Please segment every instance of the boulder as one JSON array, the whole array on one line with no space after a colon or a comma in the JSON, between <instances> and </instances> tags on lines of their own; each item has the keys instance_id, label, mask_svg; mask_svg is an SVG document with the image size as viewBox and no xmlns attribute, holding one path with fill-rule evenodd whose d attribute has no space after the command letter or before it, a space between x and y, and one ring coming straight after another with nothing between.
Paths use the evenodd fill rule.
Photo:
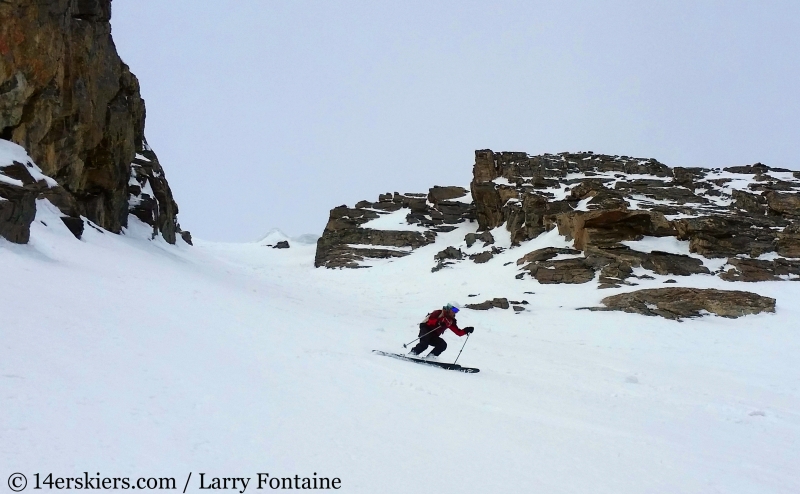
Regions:
<instances>
[{"instance_id":1,"label":"boulder","mask_svg":"<svg viewBox=\"0 0 800 494\"><path fill-rule=\"evenodd\" d=\"M428 201L434 204L437 204L443 201L448 201L452 199L460 198L466 196L469 192L468 190L457 186L447 186L445 187L435 186L430 189L428 195Z\"/></svg>"},{"instance_id":2,"label":"boulder","mask_svg":"<svg viewBox=\"0 0 800 494\"><path fill-rule=\"evenodd\" d=\"M781 259L769 260L765 260L741 258L729 258L726 270L718 276L724 280L729 281L758 282L763 281L796 280L800 281L800 260Z\"/></svg>"},{"instance_id":3,"label":"boulder","mask_svg":"<svg viewBox=\"0 0 800 494\"><path fill-rule=\"evenodd\" d=\"M465 239L468 248L472 247L477 240L481 240L484 244L484 246L494 244L494 238L490 231L485 231L479 234L477 233L470 233L466 234Z\"/></svg>"},{"instance_id":4,"label":"boulder","mask_svg":"<svg viewBox=\"0 0 800 494\"><path fill-rule=\"evenodd\" d=\"M765 194L766 199L770 210L780 214L800 215L800 193L785 193L770 191Z\"/></svg>"},{"instance_id":5,"label":"boulder","mask_svg":"<svg viewBox=\"0 0 800 494\"><path fill-rule=\"evenodd\" d=\"M582 254L581 251L568 248L562 248L549 247L535 250L529 253L517 260L517 265L520 265L534 262L550 260L551 259L558 256L559 254L578 255Z\"/></svg>"},{"instance_id":6,"label":"boulder","mask_svg":"<svg viewBox=\"0 0 800 494\"><path fill-rule=\"evenodd\" d=\"M444 260L448 259L453 260L460 260L464 258L464 254L461 250L451 246L439 252L434 256L435 260Z\"/></svg>"},{"instance_id":7,"label":"boulder","mask_svg":"<svg viewBox=\"0 0 800 494\"><path fill-rule=\"evenodd\" d=\"M470 257L476 264L480 264L485 263L492 259L494 256L494 252L490 251L486 251L470 256Z\"/></svg>"},{"instance_id":8,"label":"boulder","mask_svg":"<svg viewBox=\"0 0 800 494\"><path fill-rule=\"evenodd\" d=\"M576 284L586 283L594 279L595 273L595 267L590 264L585 258L573 258L573 259L538 261L532 262L522 268L535 278L539 283L546 284L555 284L559 283Z\"/></svg>"},{"instance_id":9,"label":"boulder","mask_svg":"<svg viewBox=\"0 0 800 494\"><path fill-rule=\"evenodd\" d=\"M602 258L610 258L618 262L622 262L633 267L641 267L661 275L669 275L688 276L694 274L710 274L709 270L704 265L701 259L685 255L656 251L648 253L636 251L626 246L604 249L592 248L586 249L587 257L597 265L603 265Z\"/></svg>"},{"instance_id":10,"label":"boulder","mask_svg":"<svg viewBox=\"0 0 800 494\"><path fill-rule=\"evenodd\" d=\"M508 309L510 306L509 301L505 298L495 298L476 304L466 304L465 307L469 309L476 310L488 310L493 308Z\"/></svg>"},{"instance_id":11,"label":"boulder","mask_svg":"<svg viewBox=\"0 0 800 494\"><path fill-rule=\"evenodd\" d=\"M679 320L682 318L702 316L704 311L728 318L735 318L745 315L766 312L775 312L775 299L744 291L672 287L668 288L645 289L607 297L601 300L605 307L594 307L589 310L615 310Z\"/></svg>"}]
</instances>

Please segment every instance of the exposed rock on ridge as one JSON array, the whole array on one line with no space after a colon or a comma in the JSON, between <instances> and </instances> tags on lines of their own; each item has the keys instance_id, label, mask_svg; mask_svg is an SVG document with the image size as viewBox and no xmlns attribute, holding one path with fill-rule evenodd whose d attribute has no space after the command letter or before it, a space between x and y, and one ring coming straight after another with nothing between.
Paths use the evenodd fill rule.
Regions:
<instances>
[{"instance_id":1,"label":"exposed rock on ridge","mask_svg":"<svg viewBox=\"0 0 800 494\"><path fill-rule=\"evenodd\" d=\"M43 175L38 167L30 161L22 148L0 139L0 236L12 242L19 243L27 243L30 235L30 225L36 216L36 198L47 193L57 186L54 180Z\"/></svg>"},{"instance_id":2,"label":"exposed rock on ridge","mask_svg":"<svg viewBox=\"0 0 800 494\"><path fill-rule=\"evenodd\" d=\"M343 205L333 209L323 234L318 241L315 262L316 267L340 268L345 267L352 268L363 267L362 261L371 258L386 258L407 256L412 250L434 242L437 232L454 230L456 224L475 218L472 203L463 201L468 192L460 187L432 187L428 194L382 194L377 202L361 201L353 209ZM370 227L370 223L388 215L396 219L392 226Z\"/></svg>"},{"instance_id":3,"label":"exposed rock on ridge","mask_svg":"<svg viewBox=\"0 0 800 494\"><path fill-rule=\"evenodd\" d=\"M118 56L111 35L111 0L7 0L0 3L0 137L22 145L45 174L55 179L62 188L56 200L52 200L67 216L75 217L84 216L104 228L117 233L127 225L129 212L153 226L153 234L161 234L167 242L174 243L181 230L176 217L178 210L160 164L144 138L145 106L140 94L138 81Z\"/></svg>"},{"instance_id":4,"label":"exposed rock on ridge","mask_svg":"<svg viewBox=\"0 0 800 494\"><path fill-rule=\"evenodd\" d=\"M511 263L505 251L535 239L539 249L518 255L516 279L532 278L541 284L578 284L595 282L598 288L617 288L653 280L665 283L680 283L694 276L716 276L725 281L765 281L800 280L800 173L759 164L720 169L669 167L656 160L586 153L566 153L531 156L524 153L477 150L470 189L472 201L458 188L433 187L427 194L383 194L377 203L362 201L353 209L343 206L334 209L317 249L317 267L363 267L367 258L406 256L421 246L436 241L437 233L454 229L458 222L478 222L471 228L461 228L464 241L437 242L432 271L471 261L506 274ZM674 313L683 318L707 311L722 315L751 313L743 304L752 298L760 310L770 310L756 294L734 295L685 287L688 302ZM642 300L652 295L653 302L641 302L654 314L668 316L669 310L649 308L671 303L668 297L684 295L677 286L673 291L640 291ZM732 313L716 302L719 297L736 303ZM618 298L632 307L640 303L632 295Z\"/></svg>"},{"instance_id":5,"label":"exposed rock on ridge","mask_svg":"<svg viewBox=\"0 0 800 494\"><path fill-rule=\"evenodd\" d=\"M651 316L660 316L670 319L677 319L701 316L704 311L724 317L733 318L764 312L775 312L775 299L758 295L750 292L726 290L682 288L670 288L648 289L606 297L601 302L607 307L597 308L590 308L590 310L617 310Z\"/></svg>"},{"instance_id":6,"label":"exposed rock on ridge","mask_svg":"<svg viewBox=\"0 0 800 494\"><path fill-rule=\"evenodd\" d=\"M554 261L542 260L526 264L523 268L540 281L546 283L582 283L590 281L599 271L601 287L617 286L632 275L632 268L643 267L659 274L686 275L709 272L700 259L675 254L636 252L622 243L650 237L672 237L689 243L689 252L708 258L728 258L725 280L757 281L767 279L799 279L800 260L788 259L743 262L740 257L753 258L776 251L779 256L797 256L800 251L800 236L796 233L800 220L800 173L761 164L720 169L667 167L656 160L585 153L563 153L555 155L529 156L524 153L495 153L490 150L478 150L476 156L471 187L475 203L479 230L488 230L505 225L515 245L554 228L584 254L581 258Z\"/></svg>"}]
</instances>

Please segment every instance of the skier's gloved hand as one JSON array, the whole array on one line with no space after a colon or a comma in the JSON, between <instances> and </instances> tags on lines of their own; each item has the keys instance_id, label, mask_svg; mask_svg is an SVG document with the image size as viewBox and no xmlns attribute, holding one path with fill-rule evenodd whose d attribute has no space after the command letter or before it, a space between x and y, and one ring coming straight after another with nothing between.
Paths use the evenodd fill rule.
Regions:
<instances>
[{"instance_id":1,"label":"skier's gloved hand","mask_svg":"<svg viewBox=\"0 0 800 494\"><path fill-rule=\"evenodd\" d=\"M470 334L474 332L474 327L465 327L464 330L467 334Z\"/></svg>"}]
</instances>

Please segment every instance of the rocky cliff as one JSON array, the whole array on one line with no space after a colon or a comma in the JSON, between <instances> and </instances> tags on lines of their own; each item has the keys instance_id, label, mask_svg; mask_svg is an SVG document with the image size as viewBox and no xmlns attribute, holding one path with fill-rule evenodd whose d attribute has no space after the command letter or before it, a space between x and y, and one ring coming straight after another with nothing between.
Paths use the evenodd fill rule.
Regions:
<instances>
[{"instance_id":1,"label":"rocky cliff","mask_svg":"<svg viewBox=\"0 0 800 494\"><path fill-rule=\"evenodd\" d=\"M528 272L539 280L590 280L599 272L601 286L622 284L639 267L662 274L684 275L709 272L702 259L725 259L717 274L725 280L757 281L800 278L800 250L800 173L758 164L720 169L669 167L655 160L584 153L532 156L521 153L498 153L477 150L471 187L475 201L479 231L504 226L511 236L513 246L553 228L573 243L573 248L583 254L579 259L520 261ZM625 244L647 237L669 237L688 242L688 251L700 256L691 257L663 252L641 252ZM573 278L576 270L584 274ZM562 270L567 278L558 277Z\"/></svg>"},{"instance_id":2,"label":"rocky cliff","mask_svg":"<svg viewBox=\"0 0 800 494\"><path fill-rule=\"evenodd\" d=\"M376 202L362 201L353 208L335 207L318 245L316 265L328 267L368 267L375 258L402 257L437 240L437 235L459 228L462 236L437 252L431 260L433 272L464 262L489 263L497 254L518 248L516 279L533 279L539 284L580 284L594 282L600 289L619 288L662 277L665 284L696 276L712 276L727 282L800 280L800 172L758 164L720 169L669 167L653 159L603 155L589 152L530 156L525 153L478 150L476 154L469 194L460 187L433 187L428 194L384 194ZM751 313L739 295L686 290L686 298L693 298L684 313L692 315L705 307L718 307L720 298L734 304L715 312L721 315ZM657 306L662 292L668 300L673 292L665 289L635 297L607 298L609 307L625 303ZM755 306L775 307L772 301L759 301ZM651 313L661 315L672 313L666 309ZM540 246L532 251L528 244Z\"/></svg>"},{"instance_id":3,"label":"rocky cliff","mask_svg":"<svg viewBox=\"0 0 800 494\"><path fill-rule=\"evenodd\" d=\"M427 194L421 193L401 194L397 192L381 194L377 202L361 201L352 208L343 205L333 209L323 234L318 241L315 266L357 268L364 259L402 257L418 247L432 243L438 232L454 231L456 224L469 220L474 221L474 207L466 189L459 187L442 187L434 186Z\"/></svg>"},{"instance_id":4,"label":"rocky cliff","mask_svg":"<svg viewBox=\"0 0 800 494\"><path fill-rule=\"evenodd\" d=\"M58 186L14 191L5 188L5 213L0 211L0 220L7 223L0 231L17 231L5 237L16 242L27 240L24 231L32 218L28 207L21 204L21 196L29 206L32 196L49 198L66 216L78 221L83 217L105 229L118 233L127 225L130 213L153 227L153 235L161 234L168 243L174 243L178 234L190 242L189 232L182 232L177 221L178 208L157 157L144 138L145 106L140 94L138 81L118 56L111 34L111 0L5 0L0 3L0 138L20 144L46 176L54 178Z\"/></svg>"}]
</instances>

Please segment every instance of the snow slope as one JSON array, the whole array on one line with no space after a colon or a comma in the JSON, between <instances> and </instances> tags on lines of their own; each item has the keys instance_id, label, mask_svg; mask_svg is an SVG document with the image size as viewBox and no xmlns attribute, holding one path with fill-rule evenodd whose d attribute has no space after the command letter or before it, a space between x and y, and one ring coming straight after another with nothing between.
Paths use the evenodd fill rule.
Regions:
<instances>
[{"instance_id":1,"label":"snow slope","mask_svg":"<svg viewBox=\"0 0 800 494\"><path fill-rule=\"evenodd\" d=\"M77 476L86 471L107 476L176 476L179 490L189 472L195 472L189 491L198 492L197 473L219 476L326 476L342 478L342 493L524 493L800 493L800 369L797 363L800 284L788 282L726 283L712 276L693 276L692 285L756 291L777 298L777 313L728 320L711 316L682 323L624 313L576 311L622 290L597 290L594 285L540 285L532 280L514 280L515 260L529 250L565 242L552 231L483 265L464 262L432 274L433 254L464 237L466 225L404 258L372 262L371 270L313 269L314 244L295 243L283 251L258 244L196 243L195 247L152 241L134 218L126 235L118 236L88 228L80 241L71 236L48 203L40 203L29 246L0 241L0 471ZM482 371L468 375L376 356L370 350L402 351L426 313L449 301L476 302L499 296L530 301L527 312L462 310L458 322L477 327L459 361ZM453 359L464 341L449 333L446 357ZM635 288L662 286L663 276ZM500 246L508 233L494 232Z\"/></svg>"}]
</instances>

